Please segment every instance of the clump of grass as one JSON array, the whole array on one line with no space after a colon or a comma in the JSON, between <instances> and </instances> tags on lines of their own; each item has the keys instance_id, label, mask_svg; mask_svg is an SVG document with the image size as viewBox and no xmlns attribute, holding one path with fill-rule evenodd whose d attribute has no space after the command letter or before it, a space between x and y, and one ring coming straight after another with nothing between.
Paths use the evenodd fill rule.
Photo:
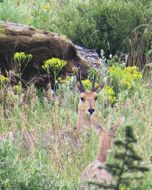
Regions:
<instances>
[{"instance_id":1,"label":"clump of grass","mask_svg":"<svg viewBox=\"0 0 152 190\"><path fill-rule=\"evenodd\" d=\"M22 155L21 151L18 146L14 147L13 143L11 141L7 141L4 143L0 143L0 188L9 190L16 189L18 190L23 189L34 190L38 190L47 189L45 190L62 189L64 186L66 189L70 189L59 177L56 172L53 168L48 159L44 150L40 148L39 151L34 154L32 154L25 158Z\"/></svg>"},{"instance_id":2,"label":"clump of grass","mask_svg":"<svg viewBox=\"0 0 152 190\"><path fill-rule=\"evenodd\" d=\"M11 174L4 177L2 172L0 176L3 182L3 186L6 185L7 189L14 187L14 183L17 190L21 189L20 183L25 187L30 189L43 189L42 185L46 184L46 189L53 188L48 185L48 181L53 180L53 186L59 188L64 186L68 189L75 189L79 183L79 177L81 173L88 164L95 159L98 142L98 137L94 130L90 131L87 131L81 136L82 148L70 148L67 143L61 147L59 142L52 145L51 149L53 152L47 155L43 147L43 142L39 138L39 145L41 146L34 149L34 153L30 153L29 155L25 155L24 150L20 148L19 143L15 147L12 141L9 142L8 146L12 148L7 148L8 152L4 155L8 155L7 159L2 158L10 163L13 167L10 173ZM76 125L77 113L78 96L72 88L70 83L60 86L57 92L59 96L53 101L47 101L43 100L43 93L40 94L33 86L26 91L26 96L29 101L25 101L23 104L19 104L21 95L20 92L15 91L15 93L5 95L6 99L0 106L0 118L1 121L0 126L1 136L5 135L10 131L18 131L25 130L29 131L33 130L39 133L44 130L52 129L61 130L68 130L72 131ZM119 98L113 107L106 105L103 100L99 98L97 101L97 108L96 113L100 121L103 128L106 129L110 128L112 124L121 117L124 116L126 120L119 130L116 136L122 139L123 137L123 133L125 125L132 125L138 142L136 148L139 155L143 155L143 161L146 166L150 166L149 160L152 151L151 118L152 111L151 102L152 92L146 81L140 87L135 89L134 94L123 101ZM150 179L151 171L145 177L144 183L141 186L141 190L149 190L152 184ZM2 151L6 149L4 145L0 146ZM9 170L5 166L3 172ZM55 182L51 175L55 176ZM38 134L37 137L41 137Z\"/></svg>"}]
</instances>

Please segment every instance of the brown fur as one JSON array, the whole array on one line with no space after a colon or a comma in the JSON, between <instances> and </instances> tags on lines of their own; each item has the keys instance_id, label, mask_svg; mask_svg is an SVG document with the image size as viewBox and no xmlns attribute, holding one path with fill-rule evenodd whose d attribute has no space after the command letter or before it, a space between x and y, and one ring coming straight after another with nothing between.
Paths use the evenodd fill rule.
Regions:
<instances>
[{"instance_id":1,"label":"brown fur","mask_svg":"<svg viewBox=\"0 0 152 190\"><path fill-rule=\"evenodd\" d=\"M96 107L96 100L97 94L96 92L88 91L90 92L86 92L80 93L80 100L78 106L78 112L77 127L76 127L78 132L81 132L84 128L93 126L94 127L98 129L100 128L100 125L99 125L94 113L91 115L89 115L88 109L94 109L95 111ZM81 99L82 97L84 100L83 102Z\"/></svg>"},{"instance_id":2,"label":"brown fur","mask_svg":"<svg viewBox=\"0 0 152 190\"><path fill-rule=\"evenodd\" d=\"M106 160L107 156L108 150L111 149L112 143L113 140L118 128L121 124L123 122L124 118L122 118L114 124L108 131L103 130L103 129L100 131L99 138L98 152L97 155L96 160L94 161L86 167L86 169L82 172L81 177L82 188L79 189L83 190L81 189L86 190L88 189L87 184L88 181L92 181L102 183L100 182L105 182L107 183L112 182L113 178L111 174L106 170L105 165Z\"/></svg>"}]
</instances>

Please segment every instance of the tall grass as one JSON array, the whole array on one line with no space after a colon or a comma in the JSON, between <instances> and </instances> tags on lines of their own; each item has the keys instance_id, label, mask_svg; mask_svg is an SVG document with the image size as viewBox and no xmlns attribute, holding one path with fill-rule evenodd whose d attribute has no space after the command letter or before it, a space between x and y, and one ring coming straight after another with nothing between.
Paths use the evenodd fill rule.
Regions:
<instances>
[{"instance_id":1,"label":"tall grass","mask_svg":"<svg viewBox=\"0 0 152 190\"><path fill-rule=\"evenodd\" d=\"M34 146L31 152L25 152L21 145L22 139L19 135L18 140L14 147L14 141L10 139L5 142L0 142L0 183L3 187L3 189L11 190L30 189L34 190L45 189L76 189L80 181L80 176L82 171L89 163L95 159L98 145L98 136L93 129L83 132L85 133L81 136L82 146L80 147L73 147L67 143L66 144L58 142L50 145L50 151L45 149L44 143L41 139L41 132L50 128L74 132L74 128L76 125L77 113L78 95L68 86L63 86L55 102L50 102L44 101L41 97L35 96L35 102L19 106L17 98L12 101L12 97L7 99L7 106L4 110L3 104L0 105L1 114L4 111L0 116L1 123L0 124L1 137L6 135L10 131L17 131L26 130L29 132L33 130L37 131L37 136L39 144ZM127 125L132 125L138 141L136 149L143 158L144 165L150 167L150 158L152 150L152 131L151 122L152 108L151 104L152 100L152 92L147 81L143 85L132 94L132 97L125 100L119 99L114 107L107 106L99 99L97 103L97 114L104 129L107 129L121 117L125 117L125 121L118 131L117 138L123 138L124 127ZM150 170L146 176L139 188L139 190L150 190L152 187L151 177L152 173ZM112 152L108 156L109 160L112 156Z\"/></svg>"},{"instance_id":2,"label":"tall grass","mask_svg":"<svg viewBox=\"0 0 152 190\"><path fill-rule=\"evenodd\" d=\"M76 189L80 182L80 175L84 168L92 161L96 158L98 142L98 136L93 128L87 131L81 136L82 146L80 147L71 146L71 144L66 143L62 143L62 139L53 144L50 144L49 151L45 149L45 145L42 137L44 131L51 129L69 131L73 133L76 125L77 115L78 96L70 86L66 85L58 91L58 98L54 101L43 100L43 93L37 92L34 97L29 96L24 104L20 106L20 94L12 94L11 92L6 95L3 88L0 89L0 189L7 190L19 190L23 189L28 190L58 190L63 189L68 190L72 190ZM94 1L58 1L54 0L50 1L44 0L4 0L0 5L0 20L10 21L29 25L46 30L64 33L66 31L69 37L80 40L82 43L87 42L90 37L94 41L89 42L93 48L95 43L100 42L97 31L92 31L96 25L92 16L90 15ZM152 91L148 79L134 91L130 97L124 98L125 94L120 94L117 102L113 107L105 104L104 100L100 99L97 102L97 115L103 128L107 129L121 117L125 117L125 121L117 132L117 137L122 139L125 126L129 125L133 126L134 131L138 141L136 149L143 158L144 165L151 168L150 159L152 152ZM31 131L35 131L38 144L33 141L33 148L29 151L22 146L22 140L21 131L25 131L30 134ZM139 186L138 190L148 190L152 189L151 177L152 173L151 171L146 174L145 178ZM88 20L81 17L80 12L85 10ZM17 141L15 143L12 137L12 131L18 134L16 137ZM113 152L108 155L108 159L111 159ZM137 13L141 14L141 10L137 7ZM2 141L6 136L10 137L4 142ZM84 38L79 39L81 33ZM105 8L108 7L105 0ZM78 30L78 26L83 30ZM94 35L92 37L89 32ZM135 190L133 186L131 190ZM93 15L98 17L98 14ZM79 3L82 5L83 9L81 7ZM85 30L87 33L87 39ZM116 44L112 42L114 46ZM45 139L47 142L49 139ZM88 3L90 3L88 8ZM67 22L68 26L66 27Z\"/></svg>"}]
</instances>

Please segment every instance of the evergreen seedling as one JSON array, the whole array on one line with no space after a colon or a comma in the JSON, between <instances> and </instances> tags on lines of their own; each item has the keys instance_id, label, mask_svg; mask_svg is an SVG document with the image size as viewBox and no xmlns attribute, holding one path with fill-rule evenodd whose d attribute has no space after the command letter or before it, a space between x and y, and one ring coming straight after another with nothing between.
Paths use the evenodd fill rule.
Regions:
<instances>
[{"instance_id":1,"label":"evergreen seedling","mask_svg":"<svg viewBox=\"0 0 152 190\"><path fill-rule=\"evenodd\" d=\"M113 175L113 182L110 184L106 184L108 185L101 183L89 182L89 184L95 185L100 188L102 189L119 190L124 186L128 188L132 183L133 181L135 184L139 184L137 182L143 179L143 174L148 171L148 168L142 166L141 163L142 159L137 153L134 148L134 144L138 142L137 141L133 133L133 131L131 127L129 126L127 126L125 130L125 135L124 140L116 140L114 143L117 148L117 150L115 154L114 155L114 159L113 163L110 163L106 164L106 167L109 172Z\"/></svg>"}]
</instances>

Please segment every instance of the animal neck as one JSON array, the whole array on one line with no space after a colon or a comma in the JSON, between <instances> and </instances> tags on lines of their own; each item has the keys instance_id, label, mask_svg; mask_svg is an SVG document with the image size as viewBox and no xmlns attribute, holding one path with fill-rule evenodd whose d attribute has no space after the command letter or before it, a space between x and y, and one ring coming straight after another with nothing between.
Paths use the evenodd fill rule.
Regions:
<instances>
[{"instance_id":1,"label":"animal neck","mask_svg":"<svg viewBox=\"0 0 152 190\"><path fill-rule=\"evenodd\" d=\"M112 136L109 136L109 133L105 131L102 131L99 138L99 144L98 149L97 160L101 161L102 162L106 162L107 153L109 149L111 149L112 140Z\"/></svg>"},{"instance_id":2,"label":"animal neck","mask_svg":"<svg viewBox=\"0 0 152 190\"><path fill-rule=\"evenodd\" d=\"M77 128L78 132L79 131L86 127L88 127L92 125L92 120L91 116L87 115L87 113L81 110L78 111Z\"/></svg>"},{"instance_id":3,"label":"animal neck","mask_svg":"<svg viewBox=\"0 0 152 190\"><path fill-rule=\"evenodd\" d=\"M119 127L124 120L124 118L120 118L116 123L114 123L112 127L107 131L105 131L102 129L99 136L99 144L98 149L97 160L102 161L100 162L105 162L106 160L107 155L109 148L110 150L112 146L112 142L115 135Z\"/></svg>"}]
</instances>

